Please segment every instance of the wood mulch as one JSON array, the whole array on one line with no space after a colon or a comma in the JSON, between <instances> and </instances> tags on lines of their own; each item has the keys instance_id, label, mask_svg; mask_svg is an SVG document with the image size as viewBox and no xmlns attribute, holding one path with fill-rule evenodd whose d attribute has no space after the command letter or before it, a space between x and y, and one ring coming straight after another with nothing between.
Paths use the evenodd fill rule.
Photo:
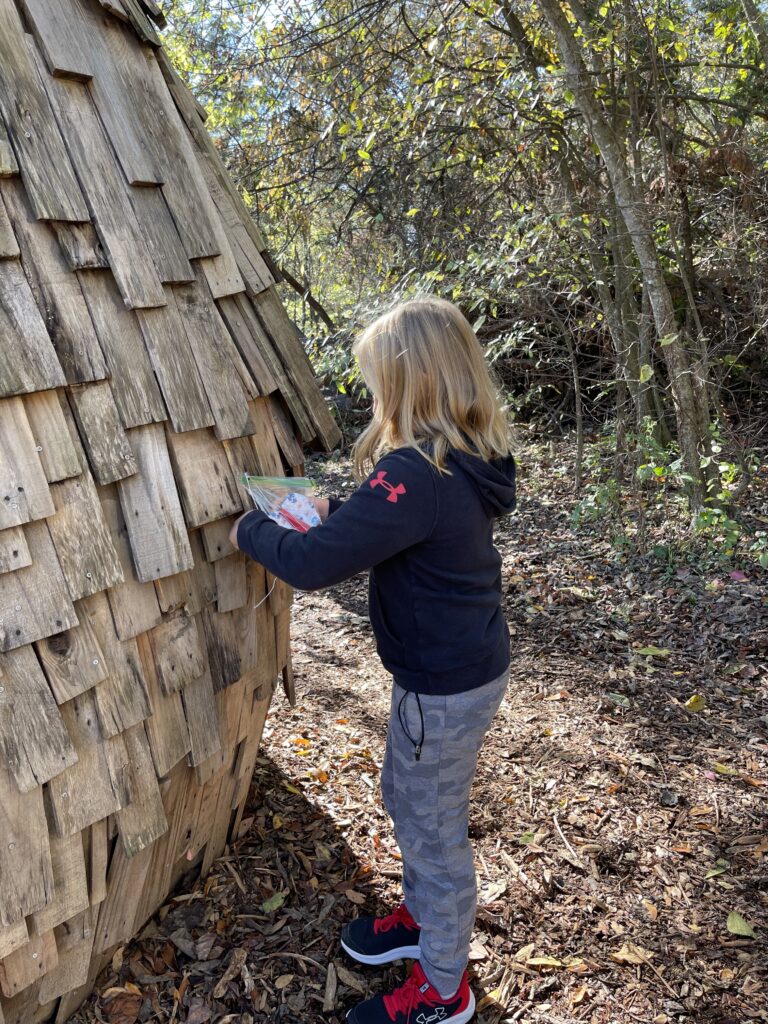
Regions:
<instances>
[{"instance_id":1,"label":"wood mulch","mask_svg":"<svg viewBox=\"0 0 768 1024\"><path fill-rule=\"evenodd\" d=\"M661 549L663 504L649 503L649 555L632 555L624 543L637 524L631 508L574 529L566 449L552 453L531 448L520 484L520 511L499 526L513 652L510 690L481 751L470 824L478 865L479 905L471 968L481 1024L541 1022L740 1024L768 1020L768 596L765 573L747 556L724 561L702 543L692 545L667 526ZM297 704L291 709L280 692L272 705L242 835L205 881L168 904L139 939L122 950L79 1020L265 1024L277 1021L340 1024L351 1004L403 978L404 964L374 970L355 965L341 954L337 936L344 921L355 914L380 912L399 902L399 854L379 797L379 774L389 702L389 680L376 660L362 577L325 592L296 596L293 627ZM321 489L338 490L349 469L345 462L316 463ZM764 515L767 479L750 494L754 512Z\"/></svg>"}]
</instances>

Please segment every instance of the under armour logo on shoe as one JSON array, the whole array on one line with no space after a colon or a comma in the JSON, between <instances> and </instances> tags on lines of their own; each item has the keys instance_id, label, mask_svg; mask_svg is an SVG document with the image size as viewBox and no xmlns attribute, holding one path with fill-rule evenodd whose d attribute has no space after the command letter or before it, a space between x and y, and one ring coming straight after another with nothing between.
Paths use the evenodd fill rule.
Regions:
<instances>
[{"instance_id":1,"label":"under armour logo on shoe","mask_svg":"<svg viewBox=\"0 0 768 1024\"><path fill-rule=\"evenodd\" d=\"M398 502L398 496L405 494L406 490L405 486L401 483L394 485L384 479L387 475L386 471L379 471L376 477L372 478L370 482L371 489L380 485L389 492L387 500L394 503Z\"/></svg>"},{"instance_id":2,"label":"under armour logo on shoe","mask_svg":"<svg viewBox=\"0 0 768 1024\"><path fill-rule=\"evenodd\" d=\"M428 1015L425 1013L421 1013L416 1017L417 1024L438 1024L446 1018L447 1014L446 1008L443 1006L439 1006L434 1009L434 1012Z\"/></svg>"}]
</instances>

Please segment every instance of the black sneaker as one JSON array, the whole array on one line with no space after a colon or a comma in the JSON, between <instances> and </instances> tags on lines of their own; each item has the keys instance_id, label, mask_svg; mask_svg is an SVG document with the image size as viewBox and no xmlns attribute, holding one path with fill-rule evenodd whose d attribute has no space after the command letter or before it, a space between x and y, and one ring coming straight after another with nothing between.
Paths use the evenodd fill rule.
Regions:
<instances>
[{"instance_id":1,"label":"black sneaker","mask_svg":"<svg viewBox=\"0 0 768 1024\"><path fill-rule=\"evenodd\" d=\"M417 960L409 977L404 984L390 993L376 996L361 1003L347 1013L348 1024L467 1024L475 1012L475 999L469 988L466 971L463 976L459 990L449 999L443 999L426 978L420 964Z\"/></svg>"},{"instance_id":2,"label":"black sneaker","mask_svg":"<svg viewBox=\"0 0 768 1024\"><path fill-rule=\"evenodd\" d=\"M405 958L417 959L419 955L419 939L420 929L403 902L392 914L379 918L370 917L358 918L348 923L342 930L341 945L350 956L362 964L378 965Z\"/></svg>"}]
</instances>

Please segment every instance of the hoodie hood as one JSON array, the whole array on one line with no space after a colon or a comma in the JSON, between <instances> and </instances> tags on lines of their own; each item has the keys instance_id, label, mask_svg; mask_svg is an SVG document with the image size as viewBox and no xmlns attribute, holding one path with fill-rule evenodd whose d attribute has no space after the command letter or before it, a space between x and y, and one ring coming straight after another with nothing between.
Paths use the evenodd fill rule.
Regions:
<instances>
[{"instance_id":1,"label":"hoodie hood","mask_svg":"<svg viewBox=\"0 0 768 1024\"><path fill-rule=\"evenodd\" d=\"M450 458L474 483L481 497L482 503L488 514L496 517L510 513L516 508L516 465L513 455L487 462L478 456L453 450L450 454Z\"/></svg>"}]
</instances>

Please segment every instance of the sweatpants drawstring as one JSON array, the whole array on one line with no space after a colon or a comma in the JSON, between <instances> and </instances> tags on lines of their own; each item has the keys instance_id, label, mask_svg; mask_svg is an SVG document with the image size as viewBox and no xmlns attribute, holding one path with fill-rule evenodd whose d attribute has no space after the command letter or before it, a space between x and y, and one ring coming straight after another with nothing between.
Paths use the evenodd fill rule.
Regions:
<instances>
[{"instance_id":1,"label":"sweatpants drawstring","mask_svg":"<svg viewBox=\"0 0 768 1024\"><path fill-rule=\"evenodd\" d=\"M403 731L406 736L415 747L415 760L419 761L425 737L424 717L419 694L415 693L418 708L420 717L421 729L421 736L418 742L412 737L403 718L402 709L403 703L410 694L411 691L406 691L401 698L398 705L398 717Z\"/></svg>"}]
</instances>

